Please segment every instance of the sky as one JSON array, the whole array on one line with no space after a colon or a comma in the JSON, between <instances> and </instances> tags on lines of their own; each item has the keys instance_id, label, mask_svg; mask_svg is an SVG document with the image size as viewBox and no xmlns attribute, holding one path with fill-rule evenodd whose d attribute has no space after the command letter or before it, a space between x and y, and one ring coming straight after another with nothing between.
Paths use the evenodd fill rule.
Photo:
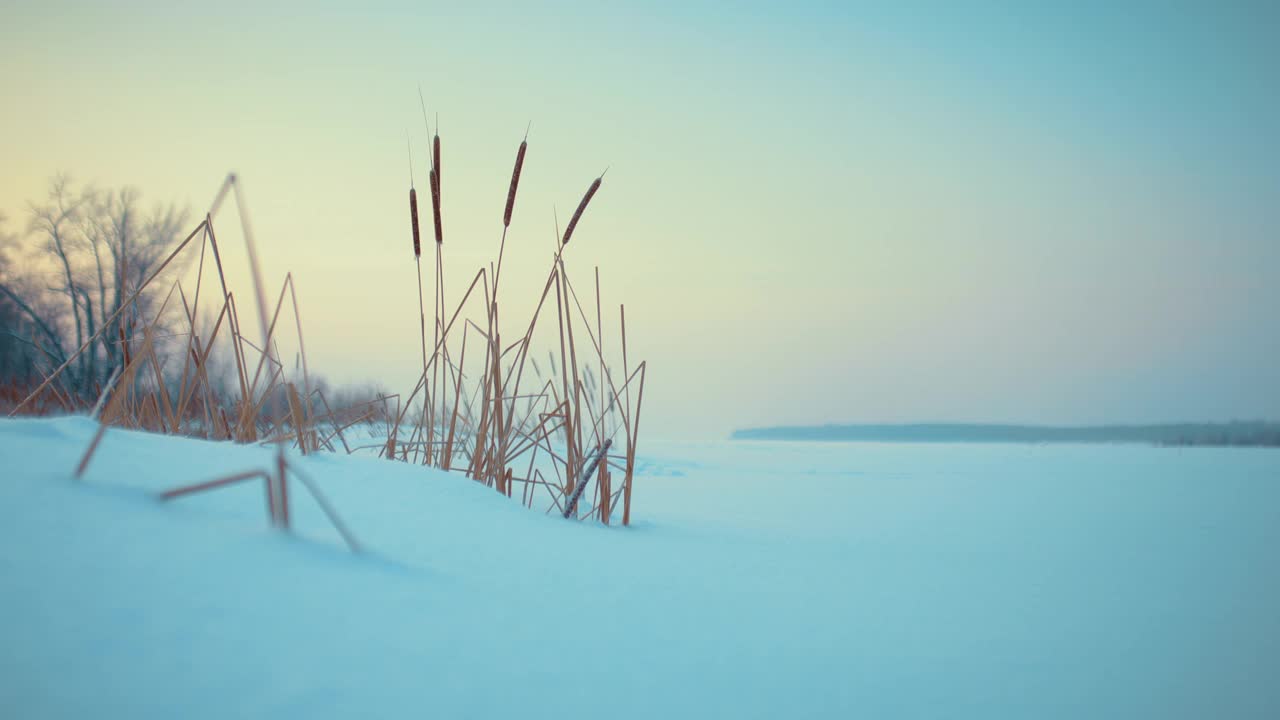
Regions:
<instances>
[{"instance_id":1,"label":"sky","mask_svg":"<svg viewBox=\"0 0 1280 720\"><path fill-rule=\"evenodd\" d=\"M418 307L406 205L408 132L419 188L426 187L426 139L417 88L442 137L446 296L455 303L472 275L495 257L514 152L529 127L529 149L504 260L501 303L515 327L526 321L549 269L555 233L595 176L608 172L564 259L576 285L590 295L598 265L607 319L626 303L629 354L649 362L642 431L661 437L722 437L736 427L794 423L952 421L1070 424L1280 418L1280 11L1268 3L867 3L379 3L35 3L9 1L0 27L1 208L17 231L55 172L106 187L134 185L151 201L176 201L201 217L228 171L240 176L269 287L295 276L311 368L338 383L367 383L408 392L420 366ZM224 207L214 225L231 233L237 217Z\"/></svg>"}]
</instances>

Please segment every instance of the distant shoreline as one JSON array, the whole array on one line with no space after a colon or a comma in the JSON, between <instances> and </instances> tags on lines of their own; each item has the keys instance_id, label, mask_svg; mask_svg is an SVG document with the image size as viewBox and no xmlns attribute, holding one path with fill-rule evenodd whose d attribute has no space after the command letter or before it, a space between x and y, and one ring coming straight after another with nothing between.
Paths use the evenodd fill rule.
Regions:
<instances>
[{"instance_id":1,"label":"distant shoreline","mask_svg":"<svg viewBox=\"0 0 1280 720\"><path fill-rule=\"evenodd\" d=\"M854 424L807 426L782 426L740 429L731 433L730 440L852 442L1022 443L1115 443L1172 446L1259 447L1280 447L1280 422L1243 421L1226 423L1189 423L1146 425L1049 426L1001 424L936 423L899 424Z\"/></svg>"}]
</instances>

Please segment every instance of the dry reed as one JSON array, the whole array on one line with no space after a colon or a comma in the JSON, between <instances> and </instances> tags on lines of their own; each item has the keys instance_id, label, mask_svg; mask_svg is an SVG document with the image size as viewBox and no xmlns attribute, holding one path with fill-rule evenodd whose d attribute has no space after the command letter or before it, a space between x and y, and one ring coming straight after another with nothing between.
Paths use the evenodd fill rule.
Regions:
<instances>
[{"instance_id":1,"label":"dry reed","mask_svg":"<svg viewBox=\"0 0 1280 720\"><path fill-rule=\"evenodd\" d=\"M624 309L620 308L619 341L624 381L616 386L606 355L599 269L595 278L596 317L588 320L566 270L564 252L604 177L593 180L560 238L540 296L528 320L504 348L500 314L497 293L505 246L528 149L527 138L519 144L506 198L496 270L479 269L460 301L445 305L440 182L440 142L438 132L431 136L430 183L436 245L435 338L428 353L420 265L421 244L417 202L411 167L410 218L419 294L422 373L409 396L385 395L361 408L332 408L319 390L312 392L293 277L287 274L274 308L267 307L237 178L229 176L202 222L129 294L122 309L150 288L182 252L191 253L198 239L200 256L193 303L176 280L168 293L181 299L180 322L187 330L163 336L186 338L172 393L160 348L160 316L128 321L120 311L108 318L96 334L20 402L14 412L31 405L39 396L66 403L56 384L60 373L106 331L119 336L125 362L103 389L95 410L101 426L75 469L77 477L85 474L108 426L149 428L168 433L274 444L281 449L272 466L170 491L166 499L256 478L264 479L270 522L286 530L290 524L288 476L300 477L282 452L286 444L305 454L323 449L356 452L371 446L349 443L344 433L357 423L386 419L386 438L375 445L386 459L418 462L463 473L513 499L515 483L521 483L520 503L533 507L540 497L548 509L573 518L593 476L598 480L591 509L582 514L610 524L617 502L622 504L622 525L630 524L632 490L646 363L631 367ZM244 336L234 294L229 291L213 222L223 198L233 193L244 231L263 335L260 347ZM279 360L276 332L287 294L295 321L301 388ZM540 328L549 333L560 354L551 354L553 379L545 378L533 362L536 390L520 390ZM211 329L197 328L206 251L212 254L220 288ZM215 388L208 367L217 341L230 346L235 378L229 394ZM608 451L618 436L621 443L622 488L615 488ZM418 392L423 393L420 416L407 440L400 433ZM454 360L448 348L461 316L462 354ZM538 321L554 297L557 316L550 329ZM481 335L484 351L467 353L467 334ZM591 348L579 348L576 340L585 329ZM354 549L358 547L345 528L339 529ZM633 382L640 388L633 407ZM336 527L341 522L325 505Z\"/></svg>"}]
</instances>

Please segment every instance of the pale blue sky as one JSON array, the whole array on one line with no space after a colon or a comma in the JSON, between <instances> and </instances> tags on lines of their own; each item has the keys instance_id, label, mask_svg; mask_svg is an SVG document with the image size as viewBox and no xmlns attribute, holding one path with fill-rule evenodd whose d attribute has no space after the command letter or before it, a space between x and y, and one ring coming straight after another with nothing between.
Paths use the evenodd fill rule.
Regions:
<instances>
[{"instance_id":1,"label":"pale blue sky","mask_svg":"<svg viewBox=\"0 0 1280 720\"><path fill-rule=\"evenodd\" d=\"M599 263L608 305L626 301L633 351L652 360L648 410L656 432L721 434L736 426L786 422L958 420L1072 423L1280 417L1280 237L1280 14L1271 3L1091 3L1009 8L1010 3L777 4L733 3L439 5L421 2L329 9L315 5L8 3L0 33L5 171L0 178L0 208L14 217L59 169L103 184L134 183L152 198L175 198L201 211L226 170L244 176L270 275L297 274L313 364L339 380L379 379L392 388L411 385L416 355L416 303L403 208L406 126L422 150L417 84L440 119L447 160L447 258L456 284L494 253L511 156L532 119L528 168L509 245L513 298L539 283L552 233L552 205L564 215L603 166L612 167L569 260L585 284Z\"/></svg>"}]
</instances>

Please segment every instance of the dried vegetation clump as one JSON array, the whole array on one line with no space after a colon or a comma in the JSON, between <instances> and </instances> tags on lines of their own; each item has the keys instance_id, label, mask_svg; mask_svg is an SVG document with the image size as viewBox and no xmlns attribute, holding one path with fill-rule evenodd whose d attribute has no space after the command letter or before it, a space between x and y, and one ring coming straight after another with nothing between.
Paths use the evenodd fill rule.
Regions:
<instances>
[{"instance_id":1,"label":"dried vegetation clump","mask_svg":"<svg viewBox=\"0 0 1280 720\"><path fill-rule=\"evenodd\" d=\"M504 207L496 262L475 271L461 296L451 300L445 292L439 132L431 135L429 178L435 253L431 329L426 326L417 192L410 177L410 234L419 295L421 372L408 394L380 393L367 401L334 407L321 387L313 386L307 364L298 299L291 274L286 276L273 304L267 299L238 178L229 175L204 218L142 279L96 333L12 407L11 414L57 405L69 410L88 410L100 421L99 430L77 466L76 477L84 474L108 427L119 427L245 443L273 444L279 449L273 466L175 488L160 496L166 500L235 483L263 480L272 523L289 528L289 480L296 479L315 496L354 550L359 546L312 481L287 456L285 451L362 453L457 473L531 507L573 518L629 524L646 364L629 357L624 306L618 306L616 332L607 334L598 267L585 306L567 268L565 252L603 178L592 181L553 250L540 295L526 303L497 301L505 249L527 151L527 137L519 145ZM230 289L214 221L228 196L233 196L246 248L260 335L247 338L235 294ZM60 389L61 373L107 334L116 334L124 357L120 367L103 386L92 408L79 406ZM216 382L210 360L216 347L229 349L232 382ZM136 299L159 289L164 293L156 311L138 314ZM281 359L278 344L287 332L298 353L291 369ZM178 268L185 263L196 268L194 284L185 288ZM515 330L503 330L502 317L520 318ZM533 356L547 352L547 374ZM179 348L161 352L161 336Z\"/></svg>"}]
</instances>

